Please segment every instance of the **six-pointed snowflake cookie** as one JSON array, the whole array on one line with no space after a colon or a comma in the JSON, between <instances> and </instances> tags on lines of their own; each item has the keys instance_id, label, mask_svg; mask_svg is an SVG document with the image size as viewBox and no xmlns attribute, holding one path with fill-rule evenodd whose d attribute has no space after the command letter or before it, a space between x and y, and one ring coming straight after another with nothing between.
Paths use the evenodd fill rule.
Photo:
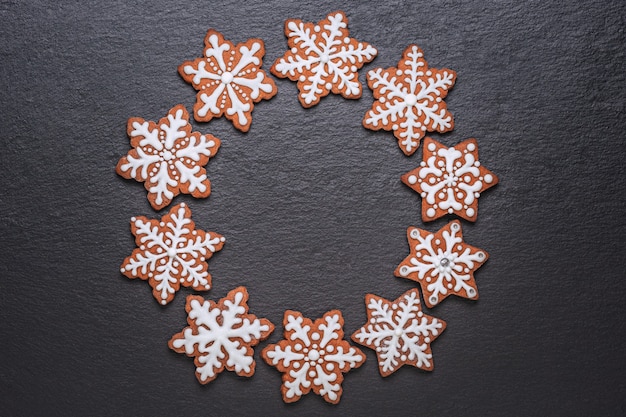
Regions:
<instances>
[{"instance_id":1,"label":"six-pointed snowflake cookie","mask_svg":"<svg viewBox=\"0 0 626 417\"><path fill-rule=\"evenodd\" d=\"M420 141L427 131L444 133L452 130L454 126L453 118L443 100L456 81L456 73L449 69L440 69L430 68L424 59L422 50L416 45L410 45L404 52L403 56L396 67L385 69L380 68L369 71L367 75L368 84L376 100L369 111L364 115L363 126L372 130L378 130L382 129L393 132L401 149L407 156L413 154L419 146Z\"/></svg>"},{"instance_id":2,"label":"six-pointed snowflake cookie","mask_svg":"<svg viewBox=\"0 0 626 417\"><path fill-rule=\"evenodd\" d=\"M341 401L343 374L354 368L358 368L365 360L365 355L357 348L352 346L344 339L343 326L344 322L341 312L337 310L329 311L321 318L313 322L298 312L289 310L285 312L283 323L285 338L278 343L267 346L262 352L262 357L269 365L274 366L283 373L281 390L284 402L290 403L297 401L311 390L324 398L327 402L335 404Z\"/></svg>"},{"instance_id":3,"label":"six-pointed snowflake cookie","mask_svg":"<svg viewBox=\"0 0 626 417\"><path fill-rule=\"evenodd\" d=\"M478 160L478 147L475 139L468 139L453 147L447 147L427 136L424 143L423 160L419 167L407 173L401 177L401 181L420 194L422 198L422 220L426 222L434 220L448 214L455 214L469 221L476 221L478 213L478 199L482 192L498 183L498 179L495 174L480 164Z\"/></svg>"},{"instance_id":4,"label":"six-pointed snowflake cookie","mask_svg":"<svg viewBox=\"0 0 626 417\"><path fill-rule=\"evenodd\" d=\"M377 54L377 50L369 44L349 37L348 20L344 12L338 11L328 15L325 19L317 23L305 23L297 19L287 20L285 24L285 34L288 39L289 50L280 58L276 60L271 68L271 72L279 78L286 78L297 82L299 93L298 98L303 107L308 108L318 104L321 98L328 95L331 91L335 94L341 94L344 98L355 99L362 95L362 89L357 72L364 64L373 60Z\"/></svg>"},{"instance_id":5,"label":"six-pointed snowflake cookie","mask_svg":"<svg viewBox=\"0 0 626 417\"><path fill-rule=\"evenodd\" d=\"M430 344L446 329L446 322L424 314L421 309L419 293L417 289L412 289L393 301L371 294L366 294L365 301L367 310L368 322L351 336L354 341L375 350L377 355L380 374L384 377L388 376L404 365L408 364L427 371L432 371L434 366Z\"/></svg>"},{"instance_id":6,"label":"six-pointed snowflake cookie","mask_svg":"<svg viewBox=\"0 0 626 417\"><path fill-rule=\"evenodd\" d=\"M249 377L253 375L255 370L255 364L252 347L268 337L274 330L273 324L265 318L258 319L255 315L248 313L248 293L245 287L238 287L230 292L217 303L204 300L201 296L193 295L188 296L186 302L187 319L189 326L173 336L168 343L170 349L194 358L196 369L195 373L198 380L201 384L206 384L216 378L225 368L241 376Z\"/></svg>"},{"instance_id":7,"label":"six-pointed snowflake cookie","mask_svg":"<svg viewBox=\"0 0 626 417\"><path fill-rule=\"evenodd\" d=\"M205 167L210 157L214 156L220 145L220 140L211 135L192 132L187 110L181 105L177 105L169 111L167 116L159 120L158 124L139 118L132 118L128 120L127 132L133 148L128 154L120 159L115 171L124 178L143 182L148 192L148 199L153 208L160 209L169 205L172 199L180 193L190 194L197 198L207 197L211 190Z\"/></svg>"},{"instance_id":8,"label":"six-pointed snowflake cookie","mask_svg":"<svg viewBox=\"0 0 626 417\"><path fill-rule=\"evenodd\" d=\"M478 294L474 277L474 272L488 259L488 255L485 251L469 245L463 241L460 221L452 221L435 233L413 227L409 228L407 232L410 254L400 264L394 272L397 277L410 279L419 283L422 289L426 305L430 308L438 304L449 295L456 295L464 298L477 299Z\"/></svg>"},{"instance_id":9,"label":"six-pointed snowflake cookie","mask_svg":"<svg viewBox=\"0 0 626 417\"><path fill-rule=\"evenodd\" d=\"M155 219L148 219L142 216L132 218L130 223L137 247L123 262L121 266L121 272L130 279L138 278L148 281L153 290L153 295L157 301L164 305L172 301L180 286L191 287L197 291L205 291L211 289L211 276L208 272L207 260L216 252L222 249L225 239L219 234L195 229L195 225L191 218L191 212L186 204L182 203L173 207L160 221Z\"/></svg>"},{"instance_id":10,"label":"six-pointed snowflake cookie","mask_svg":"<svg viewBox=\"0 0 626 417\"><path fill-rule=\"evenodd\" d=\"M272 98L277 92L277 88L274 82L261 67L265 50L263 41L259 39L250 39L235 46L232 42L225 40L222 34L210 28L206 36L204 57L182 63L178 68L179 74L198 91L196 104L194 106L194 119L200 122L207 122L214 118L224 115L227 119L231 120L236 128L243 132L247 132L251 126L254 103Z\"/></svg>"}]
</instances>

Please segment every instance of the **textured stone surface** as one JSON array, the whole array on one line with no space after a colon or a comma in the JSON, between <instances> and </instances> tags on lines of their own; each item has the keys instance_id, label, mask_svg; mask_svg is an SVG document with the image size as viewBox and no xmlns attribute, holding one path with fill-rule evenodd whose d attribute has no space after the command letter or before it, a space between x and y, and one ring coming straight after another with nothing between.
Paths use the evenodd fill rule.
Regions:
<instances>
[{"instance_id":1,"label":"textured stone surface","mask_svg":"<svg viewBox=\"0 0 626 417\"><path fill-rule=\"evenodd\" d=\"M626 279L625 21L626 5L620 1L545 2L535 1L352 2L349 6L329 1L170 2L145 0L132 7L121 2L0 1L0 371L0 415L27 415L267 415L621 415L624 411L626 361L623 356ZM411 158L404 157L391 133L367 131L360 122L373 100L368 88L359 101L329 95L309 111L299 106L295 83L277 79L278 96L255 106L251 131L244 135L223 118L193 128L219 137L224 145L207 167L214 191L205 201L179 195L173 203L188 202L198 227L224 234L227 244L210 262L214 288L204 296L216 300L240 284L248 287L252 311L278 325L275 333L257 348L257 372L250 380L225 373L204 388L194 379L192 363L167 348L167 340L185 324L185 290L166 308L155 302L146 283L127 280L119 272L119 264L135 248L128 222L133 215L155 216L141 184L116 176L114 165L129 149L125 120L134 115L155 121L179 102L192 109L196 93L175 72L178 64L201 55L205 31L212 26L235 43L259 36L266 43L265 69L288 48L282 25L291 16L315 22L337 8L347 11L352 35L377 47L380 55L359 73L363 83L367 69L394 66L409 43L420 44L431 66L455 69L459 79L446 101L457 122L453 133L431 136L449 146L476 136L482 162L500 177L500 183L480 198L477 224L462 223L466 241L489 252L490 260L476 272L479 302L451 298L428 312L448 322L447 330L433 345L435 371L429 374L406 366L385 380L378 375L374 352L367 351L367 363L346 376L341 404L333 408L311 394L292 406L281 403L279 372L258 360L260 348L281 338L283 310L296 309L312 319L335 307L343 310L347 335L359 328L365 320L364 294L370 292L393 300L415 284L393 276L393 270L408 253L405 231L411 225L438 231L446 219L425 225L420 221L420 198L399 180L421 160L421 149Z\"/></svg>"}]
</instances>

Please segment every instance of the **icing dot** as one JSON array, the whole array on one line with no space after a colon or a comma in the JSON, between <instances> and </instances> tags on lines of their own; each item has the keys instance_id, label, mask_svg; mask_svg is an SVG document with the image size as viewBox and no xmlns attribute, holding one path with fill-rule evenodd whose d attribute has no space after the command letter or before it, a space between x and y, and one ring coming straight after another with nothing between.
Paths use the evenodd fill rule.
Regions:
<instances>
[{"instance_id":1,"label":"icing dot","mask_svg":"<svg viewBox=\"0 0 626 417\"><path fill-rule=\"evenodd\" d=\"M417 177L414 175L410 175L407 180L411 184L415 184L417 181Z\"/></svg>"},{"instance_id":2,"label":"icing dot","mask_svg":"<svg viewBox=\"0 0 626 417\"><path fill-rule=\"evenodd\" d=\"M448 211L449 214L452 214L454 212L453 208L449 208Z\"/></svg>"},{"instance_id":3,"label":"icing dot","mask_svg":"<svg viewBox=\"0 0 626 417\"><path fill-rule=\"evenodd\" d=\"M168 248L166 254L171 258L175 257L177 252L176 252L175 248Z\"/></svg>"},{"instance_id":4,"label":"icing dot","mask_svg":"<svg viewBox=\"0 0 626 417\"><path fill-rule=\"evenodd\" d=\"M334 350L334 346L333 345L329 345L326 347L326 351L330 353L331 352Z\"/></svg>"},{"instance_id":5,"label":"icing dot","mask_svg":"<svg viewBox=\"0 0 626 417\"><path fill-rule=\"evenodd\" d=\"M316 341L320 339L320 334L318 333L314 333L312 334L311 335L311 339Z\"/></svg>"},{"instance_id":6,"label":"icing dot","mask_svg":"<svg viewBox=\"0 0 626 417\"><path fill-rule=\"evenodd\" d=\"M489 184L493 182L493 176L490 174L488 174L484 176L484 181Z\"/></svg>"},{"instance_id":7,"label":"icing dot","mask_svg":"<svg viewBox=\"0 0 626 417\"><path fill-rule=\"evenodd\" d=\"M431 341L432 340L428 337L426 337L425 339L424 337L424 342L426 343L430 343Z\"/></svg>"},{"instance_id":8,"label":"icing dot","mask_svg":"<svg viewBox=\"0 0 626 417\"><path fill-rule=\"evenodd\" d=\"M326 367L327 371L333 371L334 369L334 364L332 363L327 363Z\"/></svg>"},{"instance_id":9,"label":"icing dot","mask_svg":"<svg viewBox=\"0 0 626 417\"><path fill-rule=\"evenodd\" d=\"M294 369L298 369L300 367L300 363L298 362L294 362L293 365Z\"/></svg>"},{"instance_id":10,"label":"icing dot","mask_svg":"<svg viewBox=\"0 0 626 417\"><path fill-rule=\"evenodd\" d=\"M228 72L224 72L221 76L221 79L222 83L227 84L228 84L233 81L233 77L232 73Z\"/></svg>"},{"instance_id":11,"label":"icing dot","mask_svg":"<svg viewBox=\"0 0 626 417\"><path fill-rule=\"evenodd\" d=\"M406 361L407 357L407 356L403 354L403 356L402 354L400 358L401 360L402 361Z\"/></svg>"},{"instance_id":12,"label":"icing dot","mask_svg":"<svg viewBox=\"0 0 626 417\"><path fill-rule=\"evenodd\" d=\"M434 152L436 148L436 145L434 143L430 143L428 146L428 150L432 152Z\"/></svg>"},{"instance_id":13,"label":"icing dot","mask_svg":"<svg viewBox=\"0 0 626 417\"><path fill-rule=\"evenodd\" d=\"M430 300L431 304L436 304L438 301L438 297L436 295L432 295L434 296L431 296L429 300Z\"/></svg>"},{"instance_id":14,"label":"icing dot","mask_svg":"<svg viewBox=\"0 0 626 417\"><path fill-rule=\"evenodd\" d=\"M358 69L357 67L353 65L352 67L351 65L351 70L352 72L356 72Z\"/></svg>"},{"instance_id":15,"label":"icing dot","mask_svg":"<svg viewBox=\"0 0 626 417\"><path fill-rule=\"evenodd\" d=\"M125 272L126 269L123 267L121 268L120 269L120 270L122 273Z\"/></svg>"},{"instance_id":16,"label":"icing dot","mask_svg":"<svg viewBox=\"0 0 626 417\"><path fill-rule=\"evenodd\" d=\"M314 378L316 376L316 372L313 370L311 370L308 375L310 376L308 377Z\"/></svg>"},{"instance_id":17,"label":"icing dot","mask_svg":"<svg viewBox=\"0 0 626 417\"><path fill-rule=\"evenodd\" d=\"M316 25L314 28L315 32L319 32L320 30L321 29L319 25Z\"/></svg>"},{"instance_id":18,"label":"icing dot","mask_svg":"<svg viewBox=\"0 0 626 417\"><path fill-rule=\"evenodd\" d=\"M313 361L315 361L319 359L320 357L320 353L316 350L310 350L308 354L308 358Z\"/></svg>"},{"instance_id":19,"label":"icing dot","mask_svg":"<svg viewBox=\"0 0 626 417\"><path fill-rule=\"evenodd\" d=\"M409 273L409 268L406 266L402 266L400 269L400 274L404 276L408 275Z\"/></svg>"},{"instance_id":20,"label":"icing dot","mask_svg":"<svg viewBox=\"0 0 626 417\"><path fill-rule=\"evenodd\" d=\"M414 106L417 102L417 97L413 94L407 94L404 100L406 105L409 106Z\"/></svg>"},{"instance_id":21,"label":"icing dot","mask_svg":"<svg viewBox=\"0 0 626 417\"><path fill-rule=\"evenodd\" d=\"M350 39L349 37L345 37L344 39L344 43L350 43Z\"/></svg>"},{"instance_id":22,"label":"icing dot","mask_svg":"<svg viewBox=\"0 0 626 417\"><path fill-rule=\"evenodd\" d=\"M294 349L298 351L302 350L303 345L302 347L302 345L298 343L299 344L295 344L294 347Z\"/></svg>"},{"instance_id":23,"label":"icing dot","mask_svg":"<svg viewBox=\"0 0 626 417\"><path fill-rule=\"evenodd\" d=\"M395 335L399 337L403 334L403 329L401 328L396 328L394 332Z\"/></svg>"},{"instance_id":24,"label":"icing dot","mask_svg":"<svg viewBox=\"0 0 626 417\"><path fill-rule=\"evenodd\" d=\"M291 51L294 55L295 54L298 52L297 48L293 47L292 49L291 47Z\"/></svg>"},{"instance_id":25,"label":"icing dot","mask_svg":"<svg viewBox=\"0 0 626 417\"><path fill-rule=\"evenodd\" d=\"M392 126L392 130L398 130L399 126L397 124L393 124Z\"/></svg>"},{"instance_id":26,"label":"icing dot","mask_svg":"<svg viewBox=\"0 0 626 417\"><path fill-rule=\"evenodd\" d=\"M382 350L382 349L379 345L378 348L377 346L375 350L378 352L381 352Z\"/></svg>"},{"instance_id":27,"label":"icing dot","mask_svg":"<svg viewBox=\"0 0 626 417\"><path fill-rule=\"evenodd\" d=\"M422 317L424 315L423 312L422 313L421 311L417 313L417 315L418 317Z\"/></svg>"},{"instance_id":28,"label":"icing dot","mask_svg":"<svg viewBox=\"0 0 626 417\"><path fill-rule=\"evenodd\" d=\"M397 76L401 76L403 74L401 70L397 70L396 73Z\"/></svg>"},{"instance_id":29,"label":"icing dot","mask_svg":"<svg viewBox=\"0 0 626 417\"><path fill-rule=\"evenodd\" d=\"M434 217L436 213L436 210L432 208L428 208L426 212L426 215L429 217Z\"/></svg>"},{"instance_id":30,"label":"icing dot","mask_svg":"<svg viewBox=\"0 0 626 417\"><path fill-rule=\"evenodd\" d=\"M435 242L435 244L440 245L441 244L441 240L440 239L436 239Z\"/></svg>"},{"instance_id":31,"label":"icing dot","mask_svg":"<svg viewBox=\"0 0 626 417\"><path fill-rule=\"evenodd\" d=\"M473 288L469 288L467 291L467 292L470 297L474 297L476 294L475 290Z\"/></svg>"},{"instance_id":32,"label":"icing dot","mask_svg":"<svg viewBox=\"0 0 626 417\"><path fill-rule=\"evenodd\" d=\"M467 146L467 148L470 152L475 150L475 148L476 148L474 143L469 143Z\"/></svg>"},{"instance_id":33,"label":"icing dot","mask_svg":"<svg viewBox=\"0 0 626 417\"><path fill-rule=\"evenodd\" d=\"M161 299L161 304L164 305L168 302L164 299L162 301Z\"/></svg>"},{"instance_id":34,"label":"icing dot","mask_svg":"<svg viewBox=\"0 0 626 417\"><path fill-rule=\"evenodd\" d=\"M479 259L483 259L485 256L483 252L479 252L478 251L477 256Z\"/></svg>"},{"instance_id":35,"label":"icing dot","mask_svg":"<svg viewBox=\"0 0 626 417\"><path fill-rule=\"evenodd\" d=\"M447 283L447 288L450 289L452 289L453 286L450 282L448 285Z\"/></svg>"},{"instance_id":36,"label":"icing dot","mask_svg":"<svg viewBox=\"0 0 626 417\"><path fill-rule=\"evenodd\" d=\"M326 83L325 86L326 89L331 90L332 86L332 84L330 83Z\"/></svg>"},{"instance_id":37,"label":"icing dot","mask_svg":"<svg viewBox=\"0 0 626 417\"><path fill-rule=\"evenodd\" d=\"M475 212L476 211L472 208L468 208L466 211L467 216L472 217L474 216Z\"/></svg>"},{"instance_id":38,"label":"icing dot","mask_svg":"<svg viewBox=\"0 0 626 417\"><path fill-rule=\"evenodd\" d=\"M163 159L166 161L167 161L171 160L174 156L171 151L167 150L165 150L162 154Z\"/></svg>"}]
</instances>

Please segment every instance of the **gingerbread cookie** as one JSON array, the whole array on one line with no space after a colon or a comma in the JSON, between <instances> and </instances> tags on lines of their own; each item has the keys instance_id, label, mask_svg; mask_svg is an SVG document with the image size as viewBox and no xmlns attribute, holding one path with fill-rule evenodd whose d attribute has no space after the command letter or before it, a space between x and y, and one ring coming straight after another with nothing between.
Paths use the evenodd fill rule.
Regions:
<instances>
[{"instance_id":1,"label":"gingerbread cookie","mask_svg":"<svg viewBox=\"0 0 626 417\"><path fill-rule=\"evenodd\" d=\"M380 375L385 377L391 374L405 364L411 365L426 371L432 371L434 366L430 344L446 329L446 322L424 314L421 309L419 293L417 289L412 289L393 301L371 294L365 295L368 322L352 335L352 340L376 351Z\"/></svg>"},{"instance_id":2,"label":"gingerbread cookie","mask_svg":"<svg viewBox=\"0 0 626 417\"><path fill-rule=\"evenodd\" d=\"M401 181L420 194L422 198L422 220L426 222L440 218L447 214L455 214L469 221L476 221L478 213L478 199L482 192L498 183L498 177L478 162L478 147L475 139L468 139L453 147L447 147L427 136L424 147L423 160L419 167L407 173L401 177Z\"/></svg>"},{"instance_id":3,"label":"gingerbread cookie","mask_svg":"<svg viewBox=\"0 0 626 417\"><path fill-rule=\"evenodd\" d=\"M410 45L404 52L398 66L385 69L379 68L369 71L367 75L368 84L376 100L363 118L363 126L372 130L382 129L393 132L402 151L408 156L413 154L419 146L420 141L427 131L445 133L455 128L453 118L443 100L455 83L456 73L451 70L430 68L424 59L422 50L416 45Z\"/></svg>"},{"instance_id":4,"label":"gingerbread cookie","mask_svg":"<svg viewBox=\"0 0 626 417\"><path fill-rule=\"evenodd\" d=\"M485 251L469 245L463 241L460 221L452 221L435 233L413 227L409 228L407 232L410 253L395 270L395 276L413 280L419 283L422 289L426 305L431 308L450 295L455 295L465 298L478 299L478 294L474 277L474 272L488 259L488 255Z\"/></svg>"},{"instance_id":5,"label":"gingerbread cookie","mask_svg":"<svg viewBox=\"0 0 626 417\"><path fill-rule=\"evenodd\" d=\"M181 105L177 105L169 111L167 116L159 120L158 124L139 118L131 118L128 122L127 133L131 140L132 150L118 161L116 172L126 179L134 179L143 183L148 192L148 199L153 208L158 210L169 205L172 199L180 193L190 194L197 198L208 197L211 190L204 166L208 163L209 158L215 155L220 145L220 140L211 135L192 132L187 110Z\"/></svg>"},{"instance_id":6,"label":"gingerbread cookie","mask_svg":"<svg viewBox=\"0 0 626 417\"><path fill-rule=\"evenodd\" d=\"M210 28L205 38L205 46L204 57L182 63L178 68L179 74L198 91L196 103L194 107L194 119L200 122L207 122L214 118L223 116L232 121L235 127L243 132L247 132L251 126L254 103L269 99L277 93L277 88L274 82L261 67L265 50L263 41L259 39L249 39L244 43L240 43L235 46L232 42L225 40L222 34Z\"/></svg>"},{"instance_id":7,"label":"gingerbread cookie","mask_svg":"<svg viewBox=\"0 0 626 417\"><path fill-rule=\"evenodd\" d=\"M208 272L207 260L216 252L222 249L225 239L219 234L195 229L195 225L191 218L191 212L185 203L173 207L161 220L151 219L141 216L131 218L131 229L138 247L124 261L121 266L121 272L129 278L147 280L153 289L153 297L163 305L171 302L180 286L191 287L197 291L205 291L211 288L211 276Z\"/></svg>"},{"instance_id":8,"label":"gingerbread cookie","mask_svg":"<svg viewBox=\"0 0 626 417\"><path fill-rule=\"evenodd\" d=\"M354 368L358 368L365 360L365 355L357 348L352 346L344 339L343 326L344 322L341 312L337 310L332 310L313 322L298 312L289 310L285 312L283 323L285 339L276 344L268 345L262 352L263 359L270 365L275 367L283 373L281 390L283 399L286 403L296 402L311 390L324 398L327 402L335 404L339 402L342 392L343 374Z\"/></svg>"},{"instance_id":9,"label":"gingerbread cookie","mask_svg":"<svg viewBox=\"0 0 626 417\"><path fill-rule=\"evenodd\" d=\"M201 384L206 384L213 380L225 369L233 371L238 375L248 377L253 376L255 369L255 364L252 347L268 337L274 330L273 324L265 318L258 319L255 315L248 313L248 292L244 286L231 290L225 298L220 299L218 303L204 300L201 296L193 295L188 296L186 302L187 319L189 326L173 336L168 343L170 349L194 358L196 369L195 373L198 380Z\"/></svg>"},{"instance_id":10,"label":"gingerbread cookie","mask_svg":"<svg viewBox=\"0 0 626 417\"><path fill-rule=\"evenodd\" d=\"M303 107L308 108L317 104L321 98L327 96L331 91L335 94L341 94L344 98L355 99L362 95L362 89L357 72L364 64L373 60L377 54L377 50L366 42L361 42L349 37L348 20L344 12L338 11L330 14L318 23L305 23L298 19L287 20L285 24L285 32L290 50L274 62L271 71L275 76L296 81L299 92L298 99Z\"/></svg>"}]
</instances>

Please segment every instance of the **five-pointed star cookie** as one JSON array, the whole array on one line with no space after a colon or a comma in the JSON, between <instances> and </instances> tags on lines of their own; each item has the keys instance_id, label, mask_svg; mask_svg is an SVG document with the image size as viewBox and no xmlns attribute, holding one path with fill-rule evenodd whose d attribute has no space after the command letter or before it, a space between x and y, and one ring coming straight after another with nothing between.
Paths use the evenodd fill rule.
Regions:
<instances>
[{"instance_id":1,"label":"five-pointed star cookie","mask_svg":"<svg viewBox=\"0 0 626 417\"><path fill-rule=\"evenodd\" d=\"M197 198L208 197L211 190L205 167L210 157L214 156L220 145L220 140L211 135L192 132L187 110L181 105L177 105L169 111L167 116L159 120L159 124L139 118L132 118L128 120L127 133L131 140L132 149L117 163L116 172L126 179L134 179L143 183L148 192L148 199L153 208L158 210L169 205L173 198L180 193L190 194Z\"/></svg>"},{"instance_id":2,"label":"five-pointed star cookie","mask_svg":"<svg viewBox=\"0 0 626 417\"><path fill-rule=\"evenodd\" d=\"M401 149L407 156L413 154L419 146L420 141L427 131L444 133L452 130L454 126L453 116L448 110L444 99L456 81L456 73L448 68L441 69L429 68L422 51L417 45L408 45L398 66L385 69L379 68L369 71L367 75L368 84L376 100L363 118L363 126L372 130L382 129L393 132Z\"/></svg>"},{"instance_id":3,"label":"five-pointed star cookie","mask_svg":"<svg viewBox=\"0 0 626 417\"><path fill-rule=\"evenodd\" d=\"M426 305L430 308L438 304L449 295L456 295L464 298L477 299L478 294L474 277L474 272L487 260L488 255L485 251L469 245L463 241L460 221L453 221L434 233L414 227L408 228L407 234L410 251L409 256L405 258L395 270L395 276L413 280L419 283L422 289Z\"/></svg>"},{"instance_id":4,"label":"five-pointed star cookie","mask_svg":"<svg viewBox=\"0 0 626 417\"><path fill-rule=\"evenodd\" d=\"M219 234L195 229L195 225L191 218L191 212L185 203L173 207L160 221L140 216L131 218L131 229L138 247L123 262L121 266L121 272L130 279L138 278L148 281L153 290L153 295L163 306L173 300L175 293L181 286L190 287L197 291L205 291L211 288L211 276L208 272L207 260L216 252L222 249L225 239Z\"/></svg>"},{"instance_id":5,"label":"five-pointed star cookie","mask_svg":"<svg viewBox=\"0 0 626 417\"><path fill-rule=\"evenodd\" d=\"M475 139L468 139L453 147L447 147L427 136L424 143L423 160L419 167L405 174L401 178L403 182L422 196L422 220L426 222L440 218L447 214L455 214L469 221L476 221L478 213L478 199L482 192L492 187L498 183L498 177L478 162L478 147Z\"/></svg>"},{"instance_id":6,"label":"five-pointed star cookie","mask_svg":"<svg viewBox=\"0 0 626 417\"><path fill-rule=\"evenodd\" d=\"M299 93L298 99L303 107L308 108L318 104L321 98L327 96L331 91L335 94L341 94L344 98L355 99L362 95L362 89L357 72L364 64L373 60L377 54L377 50L366 42L361 42L349 37L348 20L344 12L338 11L330 14L318 23L305 23L298 19L287 20L285 24L285 31L290 49L280 58L276 60L271 68L271 73L280 78L286 78L297 82Z\"/></svg>"},{"instance_id":7,"label":"five-pointed star cookie","mask_svg":"<svg viewBox=\"0 0 626 417\"><path fill-rule=\"evenodd\" d=\"M216 378L225 368L230 371L234 371L237 375L249 377L253 375L255 370L255 364L252 347L268 337L274 330L273 324L265 318L258 319L255 315L248 313L248 293L245 287L238 287L230 292L217 303L204 300L201 296L193 295L188 296L186 302L187 319L189 326L173 336L167 345L177 353L184 353L190 357L194 357L194 362L196 366L196 377L200 383L206 384Z\"/></svg>"},{"instance_id":8,"label":"five-pointed star cookie","mask_svg":"<svg viewBox=\"0 0 626 417\"><path fill-rule=\"evenodd\" d=\"M284 402L289 403L297 401L311 390L324 398L327 402L335 404L339 402L342 394L342 388L343 374L354 368L358 368L365 360L365 355L357 348L350 345L344 338L343 327L344 321L340 311L334 310L325 313L323 317L313 322L298 312L289 310L285 312L283 323L285 338L278 343L267 346L262 352L262 357L269 365L274 366L283 373L281 390Z\"/></svg>"},{"instance_id":9,"label":"five-pointed star cookie","mask_svg":"<svg viewBox=\"0 0 626 417\"><path fill-rule=\"evenodd\" d=\"M426 315L422 312L418 289L412 289L393 301L371 294L366 294L365 301L367 312L368 322L352 335L352 340L376 351L380 373L384 378L406 364L425 370L430 371L434 368L431 348L430 344L441 334L446 327L446 323L439 319Z\"/></svg>"},{"instance_id":10,"label":"five-pointed star cookie","mask_svg":"<svg viewBox=\"0 0 626 417\"><path fill-rule=\"evenodd\" d=\"M277 88L274 82L261 67L265 50L263 41L259 39L250 39L235 46L232 42L225 40L222 34L210 28L206 36L204 57L182 63L178 68L179 74L198 91L196 104L194 106L194 119L200 122L209 122L212 118L224 115L241 131L247 132L251 126L254 103L272 98L277 92Z\"/></svg>"}]
</instances>

